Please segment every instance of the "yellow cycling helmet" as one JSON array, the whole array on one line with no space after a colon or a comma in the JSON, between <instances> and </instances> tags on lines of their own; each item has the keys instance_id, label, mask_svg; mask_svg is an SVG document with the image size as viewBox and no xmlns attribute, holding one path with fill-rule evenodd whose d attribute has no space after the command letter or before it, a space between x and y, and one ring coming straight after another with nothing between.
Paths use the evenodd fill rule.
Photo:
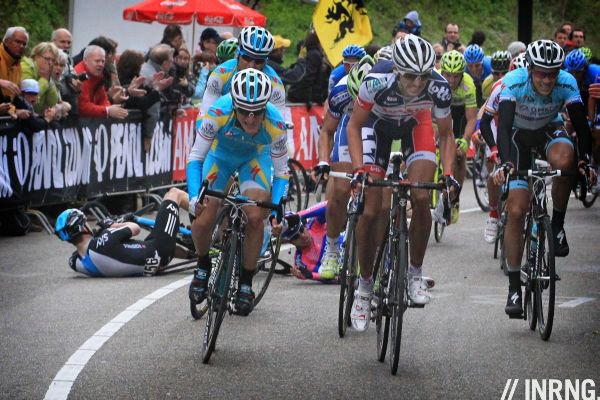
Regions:
<instances>
[{"instance_id":1,"label":"yellow cycling helmet","mask_svg":"<svg viewBox=\"0 0 600 400\"><path fill-rule=\"evenodd\" d=\"M464 72L465 66L465 62L464 57L461 53L456 50L451 51L447 52L442 56L441 61L441 71L448 73L455 73Z\"/></svg>"}]
</instances>

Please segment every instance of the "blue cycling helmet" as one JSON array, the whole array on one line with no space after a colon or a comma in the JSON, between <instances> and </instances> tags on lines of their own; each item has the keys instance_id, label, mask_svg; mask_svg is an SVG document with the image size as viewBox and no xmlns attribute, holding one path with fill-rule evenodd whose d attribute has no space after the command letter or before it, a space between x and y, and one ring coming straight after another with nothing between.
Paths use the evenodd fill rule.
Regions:
<instances>
[{"instance_id":1,"label":"blue cycling helmet","mask_svg":"<svg viewBox=\"0 0 600 400\"><path fill-rule=\"evenodd\" d=\"M287 223L287 228L282 234L282 240L290 241L296 238L296 236L302 232L304 228L304 225L299 215L291 212L286 212L285 217L284 217Z\"/></svg>"},{"instance_id":2,"label":"blue cycling helmet","mask_svg":"<svg viewBox=\"0 0 600 400\"><path fill-rule=\"evenodd\" d=\"M565 59L564 64L565 69L569 72L578 72L582 71L587 64L587 59L584 53L580 50L573 50L567 54Z\"/></svg>"},{"instance_id":3,"label":"blue cycling helmet","mask_svg":"<svg viewBox=\"0 0 600 400\"><path fill-rule=\"evenodd\" d=\"M360 46L353 44L352 44L345 47L342 54L343 58L351 58L362 59L366 54L365 50Z\"/></svg>"},{"instance_id":4,"label":"blue cycling helmet","mask_svg":"<svg viewBox=\"0 0 600 400\"><path fill-rule=\"evenodd\" d=\"M483 62L484 56L484 52L482 48L478 45L477 44L468 45L464 52L464 57L467 64L479 63Z\"/></svg>"},{"instance_id":5,"label":"blue cycling helmet","mask_svg":"<svg viewBox=\"0 0 600 400\"><path fill-rule=\"evenodd\" d=\"M266 59L274 48L274 39L270 32L264 28L256 26L250 26L242 29L238 37L238 53L241 55L245 55L257 59Z\"/></svg>"},{"instance_id":6,"label":"blue cycling helmet","mask_svg":"<svg viewBox=\"0 0 600 400\"><path fill-rule=\"evenodd\" d=\"M78 209L67 209L60 214L57 219L55 225L55 232L62 241L69 241L77 237L85 231L87 219L84 213Z\"/></svg>"}]
</instances>

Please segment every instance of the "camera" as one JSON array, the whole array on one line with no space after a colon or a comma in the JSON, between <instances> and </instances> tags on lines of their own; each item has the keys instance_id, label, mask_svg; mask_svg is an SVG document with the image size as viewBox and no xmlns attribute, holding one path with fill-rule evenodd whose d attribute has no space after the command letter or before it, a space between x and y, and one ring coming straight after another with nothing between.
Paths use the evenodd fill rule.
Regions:
<instances>
[{"instance_id":1,"label":"camera","mask_svg":"<svg viewBox=\"0 0 600 400\"><path fill-rule=\"evenodd\" d=\"M70 81L74 79L76 79L82 82L88 80L88 78L89 78L87 73L84 72L80 74L69 74L66 78Z\"/></svg>"}]
</instances>

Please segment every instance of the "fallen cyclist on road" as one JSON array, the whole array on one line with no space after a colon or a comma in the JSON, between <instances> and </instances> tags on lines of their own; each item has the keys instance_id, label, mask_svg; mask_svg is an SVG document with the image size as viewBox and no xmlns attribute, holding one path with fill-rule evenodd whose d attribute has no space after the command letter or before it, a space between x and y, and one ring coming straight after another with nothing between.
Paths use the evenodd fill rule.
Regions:
<instances>
[{"instance_id":1,"label":"fallen cyclist on road","mask_svg":"<svg viewBox=\"0 0 600 400\"><path fill-rule=\"evenodd\" d=\"M91 228L84 213L80 210L75 208L65 210L58 216L55 226L55 232L60 239L75 245L77 249L69 259L69 266L75 271L94 277L151 276L161 272L166 267L176 254L176 237L179 225L179 211L180 207L187 209L189 205L188 193L172 187L164 197L157 215L155 226L149 235L143 240L131 239L142 231L140 226L133 222L114 222L110 219L106 219L100 222L100 230L95 232Z\"/></svg>"},{"instance_id":2,"label":"fallen cyclist on road","mask_svg":"<svg viewBox=\"0 0 600 400\"><path fill-rule=\"evenodd\" d=\"M292 274L299 279L304 280L308 279L318 281L325 283L339 283L338 272L334 279L323 279L320 275L320 269L326 247L326 240L327 226L326 219L327 201L323 201L305 210L295 213L289 213L285 215L286 227L282 234L282 240L290 243L295 246L294 264L291 270ZM427 277L422 278L426 283L429 289L435 285L434 279ZM341 254L344 240L344 232L342 232L337 244Z\"/></svg>"}]
</instances>

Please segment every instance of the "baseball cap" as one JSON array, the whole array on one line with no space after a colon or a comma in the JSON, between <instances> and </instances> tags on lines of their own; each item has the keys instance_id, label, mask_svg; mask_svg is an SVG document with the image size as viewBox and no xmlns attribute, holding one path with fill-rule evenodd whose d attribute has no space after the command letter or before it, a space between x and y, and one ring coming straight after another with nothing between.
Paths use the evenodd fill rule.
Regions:
<instances>
[{"instance_id":1,"label":"baseball cap","mask_svg":"<svg viewBox=\"0 0 600 400\"><path fill-rule=\"evenodd\" d=\"M33 79L26 79L21 81L20 86L22 92L24 93L39 94L39 82Z\"/></svg>"},{"instance_id":2,"label":"baseball cap","mask_svg":"<svg viewBox=\"0 0 600 400\"><path fill-rule=\"evenodd\" d=\"M285 48L289 48L291 44L291 41L279 35L275 35L273 36L274 40L274 49Z\"/></svg>"}]
</instances>

